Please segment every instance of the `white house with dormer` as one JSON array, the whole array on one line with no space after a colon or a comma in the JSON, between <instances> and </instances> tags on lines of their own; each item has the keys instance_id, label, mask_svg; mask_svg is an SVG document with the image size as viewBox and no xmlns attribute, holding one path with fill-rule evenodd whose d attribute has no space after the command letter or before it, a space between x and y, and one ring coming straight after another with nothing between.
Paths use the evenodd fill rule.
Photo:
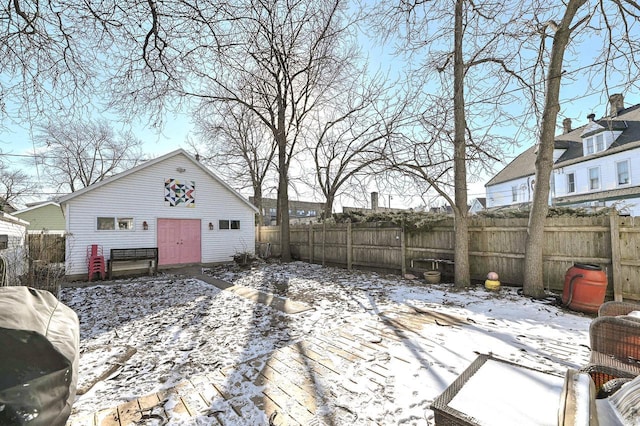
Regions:
<instances>
[{"instance_id":1,"label":"white house with dormer","mask_svg":"<svg viewBox=\"0 0 640 426\"><path fill-rule=\"evenodd\" d=\"M609 114L596 121L595 114L590 114L585 125L576 129L571 129L571 120L566 118L563 122L564 133L555 137L554 164L551 179L550 204L558 206L580 207L590 209L615 206L621 213L640 217L640 104L625 108L622 94L613 94L609 100ZM535 163L537 146L533 146L517 157L486 184L486 197L487 209L527 205L532 201L535 182Z\"/></svg>"}]
</instances>

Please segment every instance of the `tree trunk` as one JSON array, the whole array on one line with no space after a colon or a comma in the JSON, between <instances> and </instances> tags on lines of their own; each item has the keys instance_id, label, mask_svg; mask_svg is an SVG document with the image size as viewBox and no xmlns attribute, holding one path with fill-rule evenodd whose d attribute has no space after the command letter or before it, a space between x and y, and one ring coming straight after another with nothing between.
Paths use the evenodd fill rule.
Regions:
<instances>
[{"instance_id":1,"label":"tree trunk","mask_svg":"<svg viewBox=\"0 0 640 426\"><path fill-rule=\"evenodd\" d=\"M285 112L284 103L282 99L278 96L278 126L275 133L275 136L278 147L278 168L279 178L278 187L277 214L280 221L280 238L281 260L287 262L291 262L290 237L290 223L288 199L288 173L287 150L288 146L287 141L287 136L285 132Z\"/></svg>"},{"instance_id":2,"label":"tree trunk","mask_svg":"<svg viewBox=\"0 0 640 426\"><path fill-rule=\"evenodd\" d=\"M463 41L463 6L464 0L457 0L455 7L454 52L454 124L455 128L454 143L454 176L455 198L454 214L455 248L454 254L455 266L455 286L461 288L470 286L468 225L466 166L466 140L465 136L466 124L464 94L464 64L462 51Z\"/></svg>"},{"instance_id":3,"label":"tree trunk","mask_svg":"<svg viewBox=\"0 0 640 426\"><path fill-rule=\"evenodd\" d=\"M571 35L571 22L579 9L587 0L569 0L563 18L554 35L548 72L547 84L539 144L537 153L535 183L532 206L530 212L526 245L523 284L524 294L530 297L541 298L545 296L543 276L543 245L545 218L548 212L548 202L550 190L550 177L553 166L553 156L555 132L557 116L560 109L559 102L559 92L561 83L563 60L565 50Z\"/></svg>"},{"instance_id":4,"label":"tree trunk","mask_svg":"<svg viewBox=\"0 0 640 426\"><path fill-rule=\"evenodd\" d=\"M287 262L291 261L290 240L290 223L288 201L288 179L286 163L286 142L282 145L279 140L279 172L278 195L277 205L278 211L278 216L280 220L280 237L281 259L282 261Z\"/></svg>"},{"instance_id":5,"label":"tree trunk","mask_svg":"<svg viewBox=\"0 0 640 426\"><path fill-rule=\"evenodd\" d=\"M265 225L264 221L264 217L262 197L262 190L261 186L257 185L253 187L254 193L253 204L258 210L256 217L256 223L261 226Z\"/></svg>"},{"instance_id":6,"label":"tree trunk","mask_svg":"<svg viewBox=\"0 0 640 426\"><path fill-rule=\"evenodd\" d=\"M328 194L330 195L327 195L323 211L323 219L327 220L325 219L331 218L332 214L334 199L334 195L332 194Z\"/></svg>"}]
</instances>

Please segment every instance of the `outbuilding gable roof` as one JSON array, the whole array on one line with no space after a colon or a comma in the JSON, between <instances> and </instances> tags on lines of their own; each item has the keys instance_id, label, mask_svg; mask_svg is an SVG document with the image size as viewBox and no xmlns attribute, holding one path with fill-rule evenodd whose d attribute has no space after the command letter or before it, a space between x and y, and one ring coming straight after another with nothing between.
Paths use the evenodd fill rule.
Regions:
<instances>
[{"instance_id":1,"label":"outbuilding gable roof","mask_svg":"<svg viewBox=\"0 0 640 426\"><path fill-rule=\"evenodd\" d=\"M106 185L130 175L138 171L155 165L169 158L180 155L184 156L196 166L209 175L213 179L233 194L249 207L256 212L258 211L256 207L205 166L181 148L161 156L145 162L137 166L96 183L64 196L59 199L59 204L64 204L71 200L88 192Z\"/></svg>"},{"instance_id":2,"label":"outbuilding gable roof","mask_svg":"<svg viewBox=\"0 0 640 426\"><path fill-rule=\"evenodd\" d=\"M603 130L621 131L620 136L605 150L588 156L588 159L604 156L616 151L629 144L640 142L640 103L622 110L614 117L604 117L597 121L588 123L567 133L555 136L554 149L564 149L563 153L554 164L554 168L583 161L584 156L582 139ZM485 187L505 182L535 174L536 144L523 152L485 184ZM585 131L593 123L598 124L586 132Z\"/></svg>"},{"instance_id":3,"label":"outbuilding gable roof","mask_svg":"<svg viewBox=\"0 0 640 426\"><path fill-rule=\"evenodd\" d=\"M20 210L13 213L14 215L18 215L23 213L42 208L48 206L60 207L61 206L57 203L53 201L47 201L49 202L45 202L34 204L29 205L29 207Z\"/></svg>"}]
</instances>

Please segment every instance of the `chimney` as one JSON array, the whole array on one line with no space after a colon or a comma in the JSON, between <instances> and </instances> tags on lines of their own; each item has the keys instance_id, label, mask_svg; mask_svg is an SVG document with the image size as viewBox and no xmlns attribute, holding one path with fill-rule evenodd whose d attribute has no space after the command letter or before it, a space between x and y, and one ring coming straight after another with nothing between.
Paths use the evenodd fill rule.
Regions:
<instances>
[{"instance_id":1,"label":"chimney","mask_svg":"<svg viewBox=\"0 0 640 426\"><path fill-rule=\"evenodd\" d=\"M620 111L624 109L624 98L622 94L612 94L609 98L609 107L610 105L609 114L610 117L616 117Z\"/></svg>"},{"instance_id":2,"label":"chimney","mask_svg":"<svg viewBox=\"0 0 640 426\"><path fill-rule=\"evenodd\" d=\"M373 211L377 211L378 209L378 193L376 192L372 192L371 195L371 208Z\"/></svg>"},{"instance_id":3,"label":"chimney","mask_svg":"<svg viewBox=\"0 0 640 426\"><path fill-rule=\"evenodd\" d=\"M587 116L589 122L593 122L595 118L595 114L593 113L592 113Z\"/></svg>"},{"instance_id":4,"label":"chimney","mask_svg":"<svg viewBox=\"0 0 640 426\"><path fill-rule=\"evenodd\" d=\"M568 133L572 131L572 120L569 118L565 118L562 123L563 125L563 132L564 134Z\"/></svg>"}]
</instances>

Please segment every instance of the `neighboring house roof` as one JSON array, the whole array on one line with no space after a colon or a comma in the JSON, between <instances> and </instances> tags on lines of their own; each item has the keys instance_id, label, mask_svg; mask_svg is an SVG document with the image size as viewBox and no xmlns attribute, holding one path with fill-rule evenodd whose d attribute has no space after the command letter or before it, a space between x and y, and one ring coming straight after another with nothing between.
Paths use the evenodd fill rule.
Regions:
<instances>
[{"instance_id":1,"label":"neighboring house roof","mask_svg":"<svg viewBox=\"0 0 640 426\"><path fill-rule=\"evenodd\" d=\"M14 215L18 215L23 213L42 208L46 206L52 205L56 207L60 207L61 206L57 203L52 201L47 202L29 203L27 208L14 212Z\"/></svg>"},{"instance_id":2,"label":"neighboring house roof","mask_svg":"<svg viewBox=\"0 0 640 426\"><path fill-rule=\"evenodd\" d=\"M600 201L621 200L631 198L637 198L640 194L640 187L635 187L623 188L611 190L600 191L583 194L571 195L556 197L555 201L557 205L563 205L581 202L596 201Z\"/></svg>"},{"instance_id":3,"label":"neighboring house roof","mask_svg":"<svg viewBox=\"0 0 640 426\"><path fill-rule=\"evenodd\" d=\"M29 224L29 222L14 216L5 212L0 211L0 220L7 222L10 222L18 225L23 226L26 228Z\"/></svg>"},{"instance_id":4,"label":"neighboring house roof","mask_svg":"<svg viewBox=\"0 0 640 426\"><path fill-rule=\"evenodd\" d=\"M16 209L11 203L7 202L5 198L1 197L0 198L0 211L2 211L8 213L12 213L16 211Z\"/></svg>"},{"instance_id":5,"label":"neighboring house roof","mask_svg":"<svg viewBox=\"0 0 640 426\"><path fill-rule=\"evenodd\" d=\"M537 145L534 145L515 158L503 169L485 184L485 187L488 186L510 181L525 176L535 175L535 165Z\"/></svg>"},{"instance_id":6,"label":"neighboring house roof","mask_svg":"<svg viewBox=\"0 0 640 426\"><path fill-rule=\"evenodd\" d=\"M486 208L486 197L478 197L473 200L477 201L483 208Z\"/></svg>"},{"instance_id":7,"label":"neighboring house roof","mask_svg":"<svg viewBox=\"0 0 640 426\"><path fill-rule=\"evenodd\" d=\"M596 158L640 146L640 104L620 110L615 117L606 116L565 133L555 137L554 148L565 150L554 164L554 168L561 167L586 160ZM523 152L485 184L485 187L524 177L535 175L535 167L537 144ZM605 150L586 156L584 155L582 139L604 130L621 131L620 136Z\"/></svg>"},{"instance_id":8,"label":"neighboring house roof","mask_svg":"<svg viewBox=\"0 0 640 426\"><path fill-rule=\"evenodd\" d=\"M130 175L138 171L152 166L174 156L183 155L195 165L201 169L213 179L223 186L254 211L259 211L249 201L211 171L184 150L181 148L161 156L143 163L126 171L122 172L97 183L91 185L62 197L58 200L61 205L89 191L93 190Z\"/></svg>"},{"instance_id":9,"label":"neighboring house roof","mask_svg":"<svg viewBox=\"0 0 640 426\"><path fill-rule=\"evenodd\" d=\"M30 224L28 228L31 231L39 230L62 231L65 229L65 222L63 214L59 204L50 200L49 202L33 203L29 207L13 213L16 216L28 221Z\"/></svg>"}]
</instances>

